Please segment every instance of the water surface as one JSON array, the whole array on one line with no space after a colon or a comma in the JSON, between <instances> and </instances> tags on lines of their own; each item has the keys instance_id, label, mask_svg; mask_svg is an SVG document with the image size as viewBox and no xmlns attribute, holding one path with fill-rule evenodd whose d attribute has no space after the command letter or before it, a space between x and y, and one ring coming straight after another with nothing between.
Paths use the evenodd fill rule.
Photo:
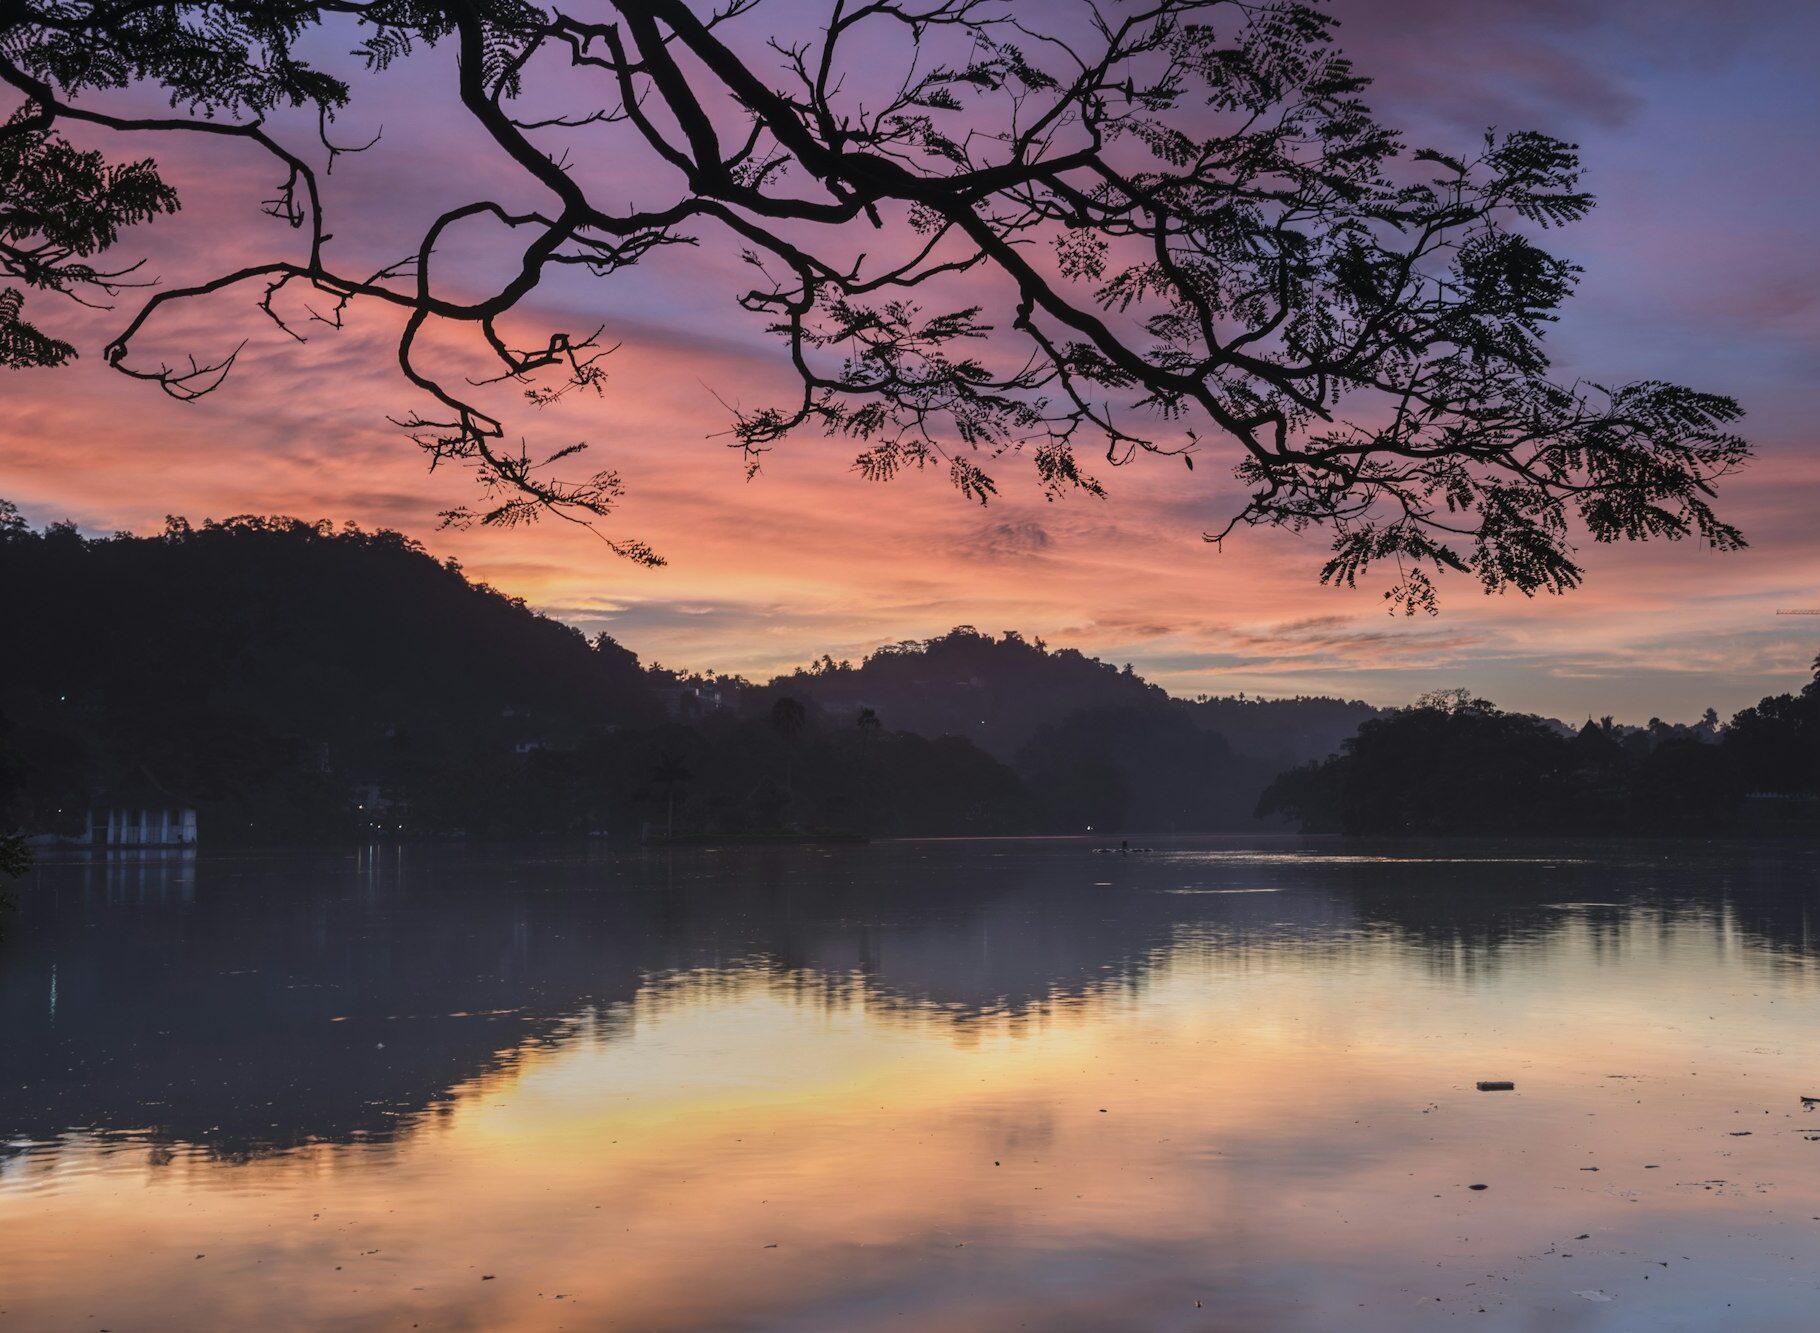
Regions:
<instances>
[{"instance_id":1,"label":"water surface","mask_svg":"<svg viewBox=\"0 0 1820 1333\"><path fill-rule=\"evenodd\" d=\"M1278 840L1163 844L1151 856L1103 857L1070 842L960 842L718 852L420 848L53 863L34 872L0 953L0 1329L922 1329L1493 1330L1813 1329L1820 1309L1820 1114L1799 1101L1820 1091L1820 849L1811 844L1358 844ZM1479 1079L1514 1079L1515 1092L1476 1092Z\"/></svg>"}]
</instances>

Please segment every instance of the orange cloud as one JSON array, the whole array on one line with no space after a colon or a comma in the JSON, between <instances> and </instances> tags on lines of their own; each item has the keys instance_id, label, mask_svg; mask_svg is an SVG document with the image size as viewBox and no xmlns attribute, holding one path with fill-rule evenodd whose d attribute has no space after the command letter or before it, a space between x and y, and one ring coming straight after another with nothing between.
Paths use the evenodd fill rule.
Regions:
<instances>
[{"instance_id":1,"label":"orange cloud","mask_svg":"<svg viewBox=\"0 0 1820 1333\"><path fill-rule=\"evenodd\" d=\"M1721 497L1754 546L1724 559L1685 545L1585 549L1589 585L1566 599L1483 598L1468 579L1446 579L1441 622L1389 618L1375 588L1322 589L1314 578L1325 552L1319 536L1241 531L1217 551L1201 541L1242 499L1213 457L1192 474L1170 459L1100 470L1113 496L1045 503L1014 459L999 465L1003 499L982 512L930 474L875 487L850 472L852 444L805 434L773 454L750 484L726 443L727 407L780 401L792 385L777 348L732 301L743 267L724 245L662 252L623 278L552 281L520 324L592 329L617 342L605 394L535 412L500 398L536 449L587 440L590 460L620 469L630 489L612 532L651 541L672 563L656 573L623 565L587 532L559 522L515 533L435 531L436 513L474 498L459 470L435 473L385 419L420 405L395 372L391 313L358 305L341 333L312 326L302 346L262 323L249 290L160 318L134 353L139 365L248 346L220 394L186 406L104 369L95 353L123 316L70 310L48 321L88 351L72 370L11 376L0 434L0 491L39 522L69 516L92 531L156 527L166 513L284 512L402 528L497 586L666 663L765 674L829 652L840 658L963 623L1018 630L1126 662L1180 691L1333 692L1394 704L1436 685L1465 684L1512 707L1688 717L1710 702L1726 712L1793 684L1816 649L1810 621L1774 617L1777 608L1820 605L1820 472L1808 389L1820 360L1820 278L1812 248L1773 218L1820 201L1756 149L1765 106L1805 85L1794 41L1715 71L1742 110L1713 95L1699 110L1703 166L1720 184L1687 199L1680 167L1646 176L1633 163L1685 157L1688 110L1675 49L1637 48L1641 9L1625 3L1573 15L1576 50L1508 4L1467 10L1409 0L1396 7L1451 59L1411 69L1380 10L1343 6L1345 43L1384 72L1379 103L1431 130L1456 133L1491 100L1583 138L1605 206L1571 241L1588 256L1587 290L1557 334L1564 374L1657 374L1743 395L1763 460ZM342 159L328 185L342 263L393 260L440 207L492 191L511 204L523 187L488 148L451 136L434 52L395 79L375 80L346 116L346 135L386 125L374 152ZM295 236L256 212L271 173L251 155L223 157L168 140L146 141L185 193L186 212L127 238L165 283L190 281L242 256L288 253ZM482 245L454 240L443 273L476 280L488 262ZM661 169L600 177L627 197L674 188ZM1608 50L1645 52L1605 84L1592 79ZM452 339L430 351L454 375L477 366ZM605 173L612 153L593 149L579 170ZM1750 245L1712 239L1744 226Z\"/></svg>"}]
</instances>

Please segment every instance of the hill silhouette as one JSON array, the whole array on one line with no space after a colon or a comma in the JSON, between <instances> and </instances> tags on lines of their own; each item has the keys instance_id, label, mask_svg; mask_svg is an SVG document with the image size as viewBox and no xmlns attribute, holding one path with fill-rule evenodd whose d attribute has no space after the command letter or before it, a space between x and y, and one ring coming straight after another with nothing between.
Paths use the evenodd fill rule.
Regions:
<instances>
[{"instance_id":1,"label":"hill silhouette","mask_svg":"<svg viewBox=\"0 0 1820 1333\"><path fill-rule=\"evenodd\" d=\"M1175 698L1131 670L1009 631L994 637L964 625L936 638L886 645L855 665L827 659L764 684L646 667L629 648L545 617L398 533L255 515L195 525L173 517L157 535L85 538L69 523L34 531L0 501L0 571L17 646L0 657L0 832L80 834L89 811L107 806L194 806L209 844L421 836L667 832L761 837L826 832L908 835L1194 832L1272 827L1355 833L1687 832L1813 823L1820 784L1820 681L1741 712L1728 724L1563 727L1454 693L1394 711L1336 699Z\"/></svg>"},{"instance_id":2,"label":"hill silhouette","mask_svg":"<svg viewBox=\"0 0 1820 1333\"><path fill-rule=\"evenodd\" d=\"M885 646L856 665L827 659L771 682L767 693L810 700L826 715L851 715L865 708L917 734L963 737L1017 769L1039 803L1048 827L1069 831L1104 830L1191 831L1255 827L1258 796L1283 769L1331 755L1365 721L1386 711L1355 701L1304 697L1288 699L1176 698L1132 670L1008 630L996 638L964 625L940 637Z\"/></svg>"},{"instance_id":3,"label":"hill silhouette","mask_svg":"<svg viewBox=\"0 0 1820 1333\"><path fill-rule=\"evenodd\" d=\"M1366 722L1337 755L1285 772L1264 792L1259 813L1292 817L1304 831L1359 835L1787 832L1820 836L1820 662L1816 659L1813 679L1798 692L1769 696L1722 725L1713 710L1693 726L1618 727L1609 717L1566 734L1545 719L1504 711L1461 690L1425 696L1412 707Z\"/></svg>"},{"instance_id":4,"label":"hill silhouette","mask_svg":"<svg viewBox=\"0 0 1820 1333\"><path fill-rule=\"evenodd\" d=\"M1250 825L1259 792L1287 764L1329 754L1374 708L1334 700L1180 701L1126 669L1009 633L995 639L964 626L933 640L892 645L853 667L830 660L763 685L650 668L607 635L591 639L480 582L400 533L250 515L195 525L173 517L157 535L86 538L68 523L34 531L0 501L0 569L23 646L0 659L0 826L74 835L96 806L183 804L199 809L207 841L306 840L392 834L510 835L631 830L648 823L689 831L754 832L823 828L885 833L1010 833L1232 828ZM1208 724L1223 718L1248 739L1248 754ZM776 725L782 700L801 706L799 724Z\"/></svg>"},{"instance_id":5,"label":"hill silhouette","mask_svg":"<svg viewBox=\"0 0 1820 1333\"><path fill-rule=\"evenodd\" d=\"M655 708L648 679L631 655L584 637L434 559L402 535L279 518L242 517L195 527L174 518L159 536L86 540L68 524L32 534L14 519L0 539L0 570L26 638L0 669L0 710L13 721L6 743L39 825L70 831L92 800L213 805L258 836L303 835L341 823L350 781L445 772L546 730L584 732L634 721Z\"/></svg>"},{"instance_id":6,"label":"hill silhouette","mask_svg":"<svg viewBox=\"0 0 1820 1333\"><path fill-rule=\"evenodd\" d=\"M826 708L872 708L919 734L964 736L1001 759L1010 761L1041 732L1076 713L1121 711L1134 715L1164 713L1198 732L1217 732L1236 750L1285 766L1330 755L1363 721L1386 711L1361 702L1313 696L1271 700L1225 697L1175 698L1134 672L1130 664L1115 666L1071 648L1050 649L1044 641L1009 630L996 637L962 625L939 637L884 646L856 665L827 659L772 682L771 688L814 700Z\"/></svg>"}]
</instances>

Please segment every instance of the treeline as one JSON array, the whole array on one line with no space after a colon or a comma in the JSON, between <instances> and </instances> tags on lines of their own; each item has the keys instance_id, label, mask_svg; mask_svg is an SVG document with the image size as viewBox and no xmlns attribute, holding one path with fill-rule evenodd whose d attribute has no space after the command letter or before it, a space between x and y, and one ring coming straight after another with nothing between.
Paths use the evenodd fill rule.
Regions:
<instances>
[{"instance_id":1,"label":"treeline","mask_svg":"<svg viewBox=\"0 0 1820 1333\"><path fill-rule=\"evenodd\" d=\"M8 590L0 668L0 833L79 835L95 809L192 807L208 844L426 836L624 835L649 827L692 833L838 832L889 835L1186 833L1284 826L1354 832L1638 831L1742 826L1753 813L1803 812L1816 754L1813 691L1768 700L1724 726L1591 728L1581 736L1468 699L1437 699L1398 714L1339 699L1173 698L1131 670L1008 632L995 637L964 626L932 639L891 644L854 665L830 659L767 683L653 668L605 634L591 640L433 557L408 536L285 518L243 517L197 525L173 518L158 535L86 538L68 523L34 531L0 500L0 585Z\"/></svg>"},{"instance_id":2,"label":"treeline","mask_svg":"<svg viewBox=\"0 0 1820 1333\"><path fill-rule=\"evenodd\" d=\"M209 843L426 835L514 836L627 830L676 815L724 830L803 828L828 824L912 833L1033 831L1039 817L1015 775L968 743L825 725L819 716L780 732L740 681L713 707L686 707L708 682L650 669L606 635L593 640L466 576L399 533L247 516L195 526L174 518L158 536L86 539L68 523L33 532L8 505L0 511L0 583L7 587L10 649L0 660L0 828L75 836L95 807L193 806Z\"/></svg>"},{"instance_id":3,"label":"treeline","mask_svg":"<svg viewBox=\"0 0 1820 1333\"><path fill-rule=\"evenodd\" d=\"M158 535L87 538L67 523L36 531L0 501L0 583L7 587L8 652L0 656L0 829L78 836L94 809L192 806L208 843L426 835L512 836L633 831L649 823L695 833L826 829L881 834L1197 831L1250 825L1259 792L1286 763L1330 752L1372 708L1338 701L1177 701L1131 672L1009 633L995 639L964 627L929 641L892 645L857 665L825 663L767 684L651 668L607 635L592 639L479 582L399 533L252 515L196 525L172 518ZM1225 704L1262 753L1242 753L1205 722Z\"/></svg>"},{"instance_id":4,"label":"treeline","mask_svg":"<svg viewBox=\"0 0 1820 1333\"><path fill-rule=\"evenodd\" d=\"M74 834L94 805L195 806L211 840L309 837L353 832L363 812L349 794L354 783L397 787L458 781L486 755L507 752L540 726L589 732L635 721L650 691L636 660L608 641L596 644L437 561L400 534L250 516L196 527L174 518L159 536L86 539L67 523L32 533L15 514L0 514L0 580L8 589L11 650L0 665L0 769L6 769L14 818L37 831Z\"/></svg>"},{"instance_id":5,"label":"treeline","mask_svg":"<svg viewBox=\"0 0 1820 1333\"><path fill-rule=\"evenodd\" d=\"M1119 666L1012 631L994 637L965 625L933 639L905 641L880 648L857 665L828 658L772 682L770 687L833 708L873 707L922 735L963 735L1008 762L1042 732L1079 715L1165 716L1194 733L1216 732L1233 751L1282 766L1327 755L1364 720L1383 711L1361 702L1314 696L1268 700L1231 697L1174 698L1136 673L1130 663Z\"/></svg>"},{"instance_id":6,"label":"treeline","mask_svg":"<svg viewBox=\"0 0 1820 1333\"><path fill-rule=\"evenodd\" d=\"M1012 768L1027 788L1039 830L1060 832L1190 832L1258 828L1257 800L1274 776L1289 766L1331 754L1364 721L1383 711L1361 702L1327 699L1174 698L1132 670L1010 631L995 637L963 625L935 638L887 645L856 664L827 659L772 682L760 696L800 698L824 715L850 717L868 709L915 733L964 737Z\"/></svg>"},{"instance_id":7,"label":"treeline","mask_svg":"<svg viewBox=\"0 0 1820 1333\"><path fill-rule=\"evenodd\" d=\"M1722 725L1711 711L1695 726L1616 727L1609 717L1571 733L1537 717L1510 713L1460 691L1427 696L1414 706L1365 723L1336 756L1285 772L1265 791L1258 813L1287 817L1305 831L1356 835L1690 833L1784 831L1820 835L1820 659L1813 679L1800 692L1767 697Z\"/></svg>"}]
</instances>

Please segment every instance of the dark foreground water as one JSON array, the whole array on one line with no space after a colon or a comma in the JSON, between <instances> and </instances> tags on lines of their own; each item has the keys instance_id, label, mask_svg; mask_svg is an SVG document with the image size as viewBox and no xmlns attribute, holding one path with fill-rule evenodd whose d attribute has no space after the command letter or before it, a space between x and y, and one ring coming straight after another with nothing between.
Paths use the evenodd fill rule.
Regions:
<instances>
[{"instance_id":1,"label":"dark foreground water","mask_svg":"<svg viewBox=\"0 0 1820 1333\"><path fill-rule=\"evenodd\" d=\"M413 849L48 864L33 874L0 955L0 1329L483 1329L1810 1330L1820 1325L1820 1114L1799 1099L1820 1094L1820 848L1813 844L1361 845L1286 842L1174 844L1125 860L1062 842L930 843L815 850L644 852ZM1514 1079L1515 1092L1476 1092L1478 1079Z\"/></svg>"}]
</instances>

